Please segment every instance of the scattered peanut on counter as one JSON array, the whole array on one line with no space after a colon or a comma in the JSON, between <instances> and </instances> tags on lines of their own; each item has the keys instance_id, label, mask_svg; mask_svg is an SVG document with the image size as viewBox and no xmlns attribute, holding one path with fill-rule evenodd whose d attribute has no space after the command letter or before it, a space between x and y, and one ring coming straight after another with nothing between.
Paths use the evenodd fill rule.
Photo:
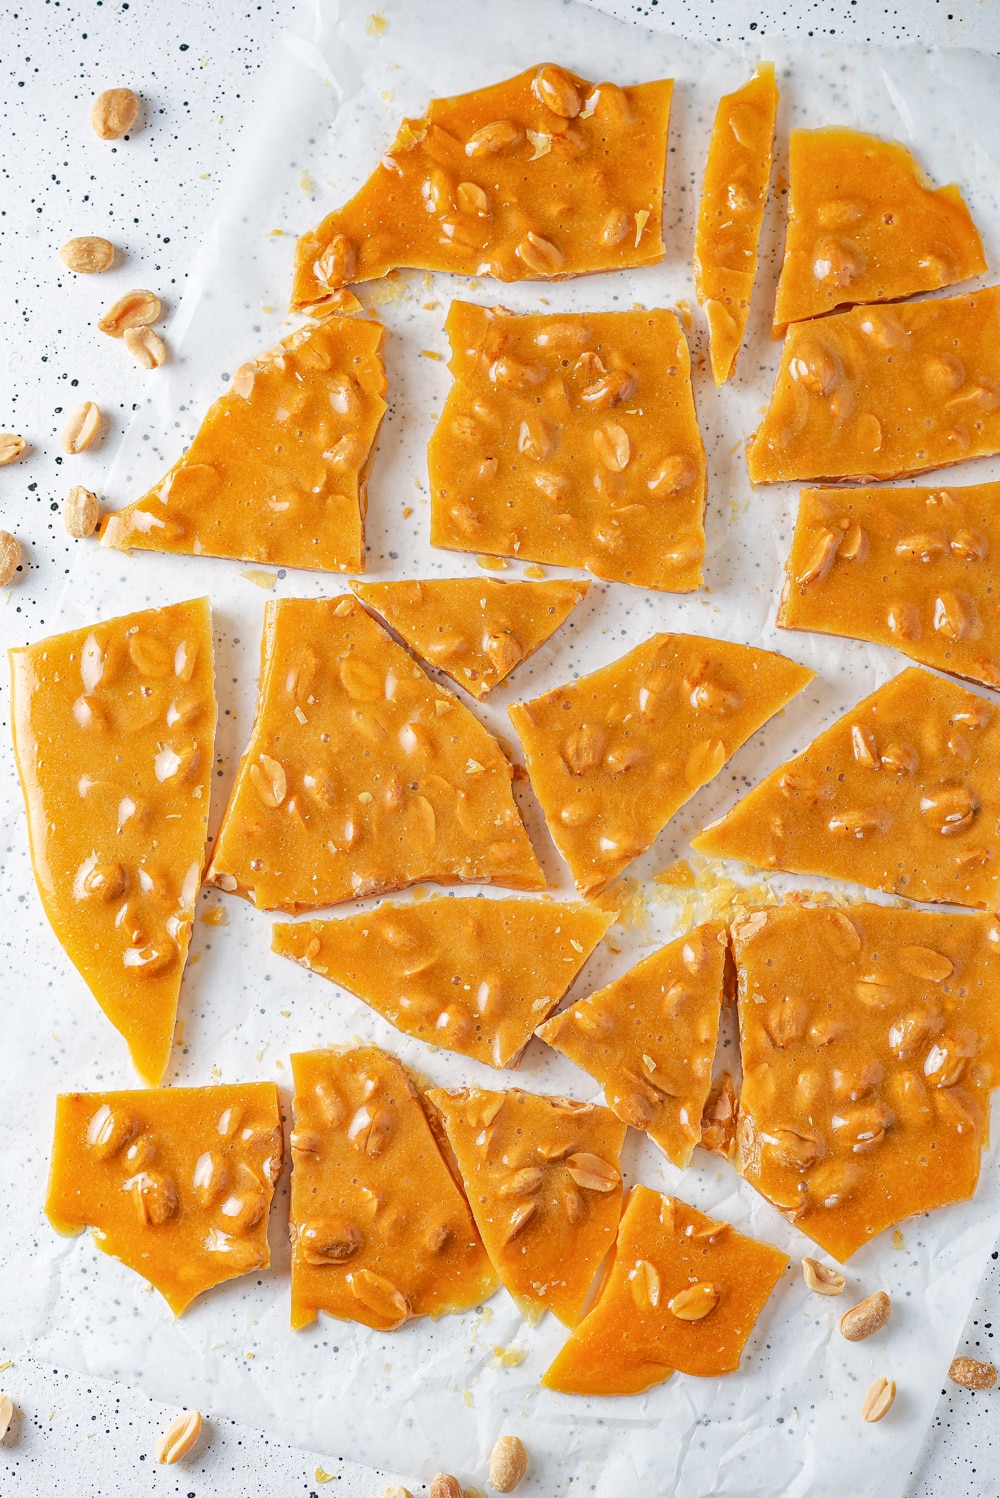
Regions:
<instances>
[{"instance_id":1,"label":"scattered peanut on counter","mask_svg":"<svg viewBox=\"0 0 1000 1498\"><path fill-rule=\"evenodd\" d=\"M864 1340L882 1328L888 1321L891 1310L891 1300L885 1292L878 1291L845 1312L840 1321L840 1330L845 1339L854 1342Z\"/></svg>"},{"instance_id":2,"label":"scattered peanut on counter","mask_svg":"<svg viewBox=\"0 0 1000 1498\"><path fill-rule=\"evenodd\" d=\"M74 455L81 453L91 446L100 429L102 414L96 403L92 401L84 401L77 405L70 413L64 426L60 440L64 452Z\"/></svg>"},{"instance_id":3,"label":"scattered peanut on counter","mask_svg":"<svg viewBox=\"0 0 1000 1498\"><path fill-rule=\"evenodd\" d=\"M65 528L69 535L78 539L86 538L94 534L100 519L100 507L96 495L83 486L75 486L69 491L63 506L63 517Z\"/></svg>"},{"instance_id":4,"label":"scattered peanut on counter","mask_svg":"<svg viewBox=\"0 0 1000 1498\"><path fill-rule=\"evenodd\" d=\"M983 1390L995 1387L997 1383L997 1369L993 1364L961 1356L954 1358L949 1367L948 1377L951 1381L964 1388L976 1390Z\"/></svg>"},{"instance_id":5,"label":"scattered peanut on counter","mask_svg":"<svg viewBox=\"0 0 1000 1498\"><path fill-rule=\"evenodd\" d=\"M21 563L22 554L20 545L16 537L6 531L0 530L0 587L6 587L13 581L18 568Z\"/></svg>"},{"instance_id":6,"label":"scattered peanut on counter","mask_svg":"<svg viewBox=\"0 0 1000 1498\"><path fill-rule=\"evenodd\" d=\"M144 289L133 289L118 299L98 321L98 329L111 337L122 338L127 329L134 329L154 323L160 319L162 312L161 300L155 293Z\"/></svg>"},{"instance_id":7,"label":"scattered peanut on counter","mask_svg":"<svg viewBox=\"0 0 1000 1498\"><path fill-rule=\"evenodd\" d=\"M200 1437L202 1428L202 1417L198 1411L190 1411L180 1416L167 1427L157 1440L155 1452L157 1462L164 1464L173 1464L183 1459L193 1449Z\"/></svg>"},{"instance_id":8,"label":"scattered peanut on counter","mask_svg":"<svg viewBox=\"0 0 1000 1498\"><path fill-rule=\"evenodd\" d=\"M878 1422L886 1415L894 1402L896 1391L895 1382L880 1376L869 1388L862 1404L862 1418L869 1423Z\"/></svg>"},{"instance_id":9,"label":"scattered peanut on counter","mask_svg":"<svg viewBox=\"0 0 1000 1498\"><path fill-rule=\"evenodd\" d=\"M70 239L59 251L59 256L68 269L78 274L97 274L112 267L115 255L114 247L110 241L98 236L83 236Z\"/></svg>"},{"instance_id":10,"label":"scattered peanut on counter","mask_svg":"<svg viewBox=\"0 0 1000 1498\"><path fill-rule=\"evenodd\" d=\"M464 1491L457 1478L449 1474L439 1473L432 1480L429 1491L429 1498L464 1498Z\"/></svg>"},{"instance_id":11,"label":"scattered peanut on counter","mask_svg":"<svg viewBox=\"0 0 1000 1498\"><path fill-rule=\"evenodd\" d=\"M0 1442L5 1438L9 1430L14 1414L14 1407L10 1398L5 1395L0 1395Z\"/></svg>"},{"instance_id":12,"label":"scattered peanut on counter","mask_svg":"<svg viewBox=\"0 0 1000 1498\"><path fill-rule=\"evenodd\" d=\"M803 1257L802 1262L803 1279L808 1289L814 1293L825 1296L836 1296L842 1293L846 1286L846 1277L840 1272L810 1257Z\"/></svg>"},{"instance_id":13,"label":"scattered peanut on counter","mask_svg":"<svg viewBox=\"0 0 1000 1498\"><path fill-rule=\"evenodd\" d=\"M137 328L127 327L124 331L124 342L129 351L142 366L149 370L159 367L165 362L167 353L166 347L163 341L151 327L142 326Z\"/></svg>"},{"instance_id":14,"label":"scattered peanut on counter","mask_svg":"<svg viewBox=\"0 0 1000 1498\"><path fill-rule=\"evenodd\" d=\"M7 432L0 432L0 466L14 462L20 457L26 446L26 439L18 434Z\"/></svg>"},{"instance_id":15,"label":"scattered peanut on counter","mask_svg":"<svg viewBox=\"0 0 1000 1498\"><path fill-rule=\"evenodd\" d=\"M489 1470L489 1480L492 1487L499 1493L510 1493L517 1487L526 1474L528 1461L526 1448L518 1436L506 1435L498 1439L491 1454Z\"/></svg>"},{"instance_id":16,"label":"scattered peanut on counter","mask_svg":"<svg viewBox=\"0 0 1000 1498\"><path fill-rule=\"evenodd\" d=\"M135 125L139 112L139 99L133 91L127 88L120 87L104 91L95 98L91 113L91 123L96 134L103 140L113 140L121 138Z\"/></svg>"}]
</instances>

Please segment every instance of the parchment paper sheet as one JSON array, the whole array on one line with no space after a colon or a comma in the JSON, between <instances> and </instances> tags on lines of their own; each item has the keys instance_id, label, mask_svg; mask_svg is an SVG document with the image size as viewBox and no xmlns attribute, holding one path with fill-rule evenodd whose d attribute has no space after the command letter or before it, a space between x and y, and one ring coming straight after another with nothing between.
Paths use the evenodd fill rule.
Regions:
<instances>
[{"instance_id":1,"label":"parchment paper sheet","mask_svg":"<svg viewBox=\"0 0 1000 1498\"><path fill-rule=\"evenodd\" d=\"M299 1334L289 1332L284 1189L272 1220L273 1269L211 1293L176 1323L158 1296L88 1241L57 1239L41 1214L55 1091L135 1085L124 1049L65 960L35 901L1 917L11 956L0 1079L6 1226L0 1249L6 1343L40 1358L136 1384L153 1396L253 1423L301 1445L426 1478L441 1467L481 1482L490 1445L504 1429L521 1434L533 1456L525 1494L583 1491L609 1498L632 1492L825 1498L902 1492L1000 1222L995 1152L986 1156L975 1201L904 1225L901 1248L887 1234L850 1261L848 1301L808 1297L797 1268L809 1245L725 1166L705 1155L682 1176L633 1133L626 1149L628 1179L673 1192L784 1248L794 1260L751 1337L740 1374L714 1381L677 1376L644 1397L599 1402L549 1394L537 1382L566 1333L551 1317L529 1331L502 1292L475 1314L413 1324L390 1336L326 1320ZM109 504L134 499L182 450L228 373L283 335L294 238L360 185L406 113L420 113L431 95L459 92L552 58L595 80L678 79L670 138L664 264L634 273L515 287L412 274L361 294L389 328L390 407L370 485L369 574L376 577L477 574L475 559L430 550L425 445L448 386L442 326L451 296L529 311L693 304L690 253L698 188L717 97L749 76L756 57L663 36L560 0L385 0L383 34L369 24L371 0L317 0L313 41L291 40L274 62L271 89L168 334L174 360L155 373L108 484ZM686 599L597 583L570 622L477 715L510 738L505 705L610 661L657 629L681 629L780 649L820 672L815 682L682 811L632 872L643 880L687 850L687 836L904 663L892 651L775 630L773 615L796 502L792 486L749 492L741 448L768 396L779 352L766 335L781 237L779 199L769 207L752 327L736 382L717 394L703 365L696 370L696 399L710 465L707 589ZM271 1077L287 1088L289 1051L360 1038L382 1043L436 1084L498 1084L496 1073L401 1037L357 1001L268 952L270 918L211 891L203 906L226 902L225 927L197 926L181 1003L182 1036L168 1081L189 1084ZM818 38L807 47L771 46L782 86L780 142L791 124L847 123L907 142L936 181L958 180L982 231L990 264L1000 260L998 62L975 53L853 49ZM52 629L208 592L216 609L221 726L215 824L251 721L264 597L238 563L81 549ZM681 928L683 909L649 885L646 920L614 931L576 986L577 996L622 971ZM585 1098L597 1095L588 1077L533 1042L515 1082ZM893 1295L893 1317L883 1334L853 1347L835 1332L841 1309L879 1287ZM890 1419L869 1428L858 1417L862 1395L879 1373L900 1387ZM572 892L528 790L521 803L558 895ZM333 594L342 583L309 573L278 573L273 596ZM26 859L23 820L14 815L3 828L10 861ZM953 483L999 476L996 463L951 471ZM704 351L704 323L695 308L691 339L695 359Z\"/></svg>"}]
</instances>

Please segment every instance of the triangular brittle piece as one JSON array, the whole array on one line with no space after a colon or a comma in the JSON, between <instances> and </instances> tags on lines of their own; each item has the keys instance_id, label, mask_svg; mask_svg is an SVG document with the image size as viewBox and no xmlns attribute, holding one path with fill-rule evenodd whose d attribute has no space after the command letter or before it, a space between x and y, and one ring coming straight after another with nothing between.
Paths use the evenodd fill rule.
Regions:
<instances>
[{"instance_id":1,"label":"triangular brittle piece","mask_svg":"<svg viewBox=\"0 0 1000 1498\"><path fill-rule=\"evenodd\" d=\"M621 1223L615 1253L595 1306L575 1330L541 1381L559 1392L594 1395L636 1394L665 1380L674 1370L707 1378L737 1370L746 1342L772 1290L789 1263L787 1257L776 1248L741 1235L727 1223L714 1220L680 1201L638 1185L631 1191Z\"/></svg>"},{"instance_id":2,"label":"triangular brittle piece","mask_svg":"<svg viewBox=\"0 0 1000 1498\"><path fill-rule=\"evenodd\" d=\"M333 600L285 599L266 604L258 709L216 845L211 877L221 888L247 895L259 908L295 911L402 888L417 881L494 883L521 889L544 889L545 881L516 808L511 789L512 770L498 743L449 691L432 683L409 654L373 621L354 598L347 596Z\"/></svg>"},{"instance_id":3,"label":"triangular brittle piece","mask_svg":"<svg viewBox=\"0 0 1000 1498\"><path fill-rule=\"evenodd\" d=\"M774 313L774 334L781 337L787 324L824 314L840 306L893 300L961 282L987 270L979 234L956 185L935 189L905 146L844 127L827 127L814 130L793 130L790 135L788 225Z\"/></svg>"},{"instance_id":4,"label":"triangular brittle piece","mask_svg":"<svg viewBox=\"0 0 1000 1498\"><path fill-rule=\"evenodd\" d=\"M744 742L813 678L814 673L782 656L757 648L694 636L658 634L608 666L529 702L517 704L508 710L524 749L529 775L556 846L566 860L578 889L589 895L596 894L647 848L678 809L703 785L710 781Z\"/></svg>"},{"instance_id":5,"label":"triangular brittle piece","mask_svg":"<svg viewBox=\"0 0 1000 1498\"><path fill-rule=\"evenodd\" d=\"M758 263L758 247L772 165L778 96L773 63L760 63L755 74L743 87L721 99L715 119L699 205L694 254L695 284L699 303L704 307L709 326L711 366L717 387L732 375L746 329Z\"/></svg>"},{"instance_id":6,"label":"triangular brittle piece","mask_svg":"<svg viewBox=\"0 0 1000 1498\"><path fill-rule=\"evenodd\" d=\"M879 307L865 307L789 327L769 408L746 448L749 475L753 483L847 479L868 481L897 478L1000 452L1000 342L994 334L1000 319L1000 287L993 286L966 295Z\"/></svg>"},{"instance_id":7,"label":"triangular brittle piece","mask_svg":"<svg viewBox=\"0 0 1000 1498\"><path fill-rule=\"evenodd\" d=\"M1000 483L966 487L926 488L811 489L802 491L778 618L781 627L843 635L889 645L930 666L1000 689L1000 614L995 601L1000 595Z\"/></svg>"},{"instance_id":8,"label":"triangular brittle piece","mask_svg":"<svg viewBox=\"0 0 1000 1498\"><path fill-rule=\"evenodd\" d=\"M447 319L454 382L428 448L433 546L585 568L596 576L663 590L690 591L702 585L706 460L694 405L689 350L677 314L664 308L600 313L516 314L455 301Z\"/></svg>"},{"instance_id":9,"label":"triangular brittle piece","mask_svg":"<svg viewBox=\"0 0 1000 1498\"><path fill-rule=\"evenodd\" d=\"M351 584L359 597L372 609L423 659L440 670L480 701L555 632L587 593L587 582L555 581L504 581L470 578Z\"/></svg>"},{"instance_id":10,"label":"triangular brittle piece","mask_svg":"<svg viewBox=\"0 0 1000 1498\"><path fill-rule=\"evenodd\" d=\"M230 389L213 404L187 452L148 494L106 520L101 544L122 549L216 556L328 571L363 571L367 480L386 403L386 378L380 355L385 330L380 324L358 319L330 318L316 326L304 328L264 355L237 370Z\"/></svg>"},{"instance_id":11,"label":"triangular brittle piece","mask_svg":"<svg viewBox=\"0 0 1000 1498\"><path fill-rule=\"evenodd\" d=\"M805 1233L842 1262L881 1231L913 1215L973 1196L988 1124L990 1091L1000 1080L1000 929L992 915L954 915L872 905L852 905L843 910L795 904L748 911L733 925L743 1077L739 1103L738 1164L746 1179Z\"/></svg>"},{"instance_id":12,"label":"triangular brittle piece","mask_svg":"<svg viewBox=\"0 0 1000 1498\"><path fill-rule=\"evenodd\" d=\"M402 1032L498 1068L516 1064L536 1025L555 1008L611 924L613 916L587 904L523 899L442 899L388 906L338 920L274 925L271 949L298 962L356 994Z\"/></svg>"},{"instance_id":13,"label":"triangular brittle piece","mask_svg":"<svg viewBox=\"0 0 1000 1498\"><path fill-rule=\"evenodd\" d=\"M423 118L404 120L393 144L357 195L298 242L292 309L336 301L343 286L382 276L398 266L517 281L620 269L659 262L664 254L661 232L667 134L673 84L668 79L624 88L608 83L595 85L550 63L489 87L455 97L434 100Z\"/></svg>"},{"instance_id":14,"label":"triangular brittle piece","mask_svg":"<svg viewBox=\"0 0 1000 1498\"><path fill-rule=\"evenodd\" d=\"M435 1090L427 1098L439 1110L486 1250L504 1285L529 1321L536 1321L547 1309L571 1326L579 1317L598 1267L614 1243L621 1210L620 1154L626 1129L608 1109L559 1097L538 1096L515 1089L494 1092L477 1089Z\"/></svg>"},{"instance_id":15,"label":"triangular brittle piece","mask_svg":"<svg viewBox=\"0 0 1000 1498\"><path fill-rule=\"evenodd\" d=\"M26 804L33 865L43 905L56 935L111 1022L125 1038L138 1073L152 1085L161 1081L170 1056L179 994L205 856L216 716L211 615L207 598L109 620L10 652L14 748Z\"/></svg>"},{"instance_id":16,"label":"triangular brittle piece","mask_svg":"<svg viewBox=\"0 0 1000 1498\"><path fill-rule=\"evenodd\" d=\"M727 949L726 927L719 923L707 923L650 955L614 982L569 1007L539 1028L538 1035L602 1083L607 1103L624 1123L646 1131L677 1167L685 1168L702 1133L702 1117L709 1095L723 997Z\"/></svg>"},{"instance_id":17,"label":"triangular brittle piece","mask_svg":"<svg viewBox=\"0 0 1000 1498\"><path fill-rule=\"evenodd\" d=\"M291 1213L292 1326L297 1329L315 1320L318 1311L380 1330L393 1330L411 1317L464 1311L492 1295L498 1284L466 1203L440 1152L415 1089L400 1062L374 1046L344 1051L318 1051L291 1056L295 1084Z\"/></svg>"},{"instance_id":18,"label":"triangular brittle piece","mask_svg":"<svg viewBox=\"0 0 1000 1498\"><path fill-rule=\"evenodd\" d=\"M96 1245L151 1282L178 1316L196 1296L220 1283L269 1265L267 1228L274 1183L280 1173L283 1149L279 1097L274 1083L248 1083L237 1085L64 1095L57 1098L55 1134L45 1212L59 1232L74 1234L91 1225Z\"/></svg>"},{"instance_id":19,"label":"triangular brittle piece","mask_svg":"<svg viewBox=\"0 0 1000 1498\"><path fill-rule=\"evenodd\" d=\"M996 910L1000 895L1000 722L991 704L965 687L912 667L873 693L750 791L728 814L692 839L692 848L714 856L736 858L757 866L844 879L920 901L940 901Z\"/></svg>"}]
</instances>

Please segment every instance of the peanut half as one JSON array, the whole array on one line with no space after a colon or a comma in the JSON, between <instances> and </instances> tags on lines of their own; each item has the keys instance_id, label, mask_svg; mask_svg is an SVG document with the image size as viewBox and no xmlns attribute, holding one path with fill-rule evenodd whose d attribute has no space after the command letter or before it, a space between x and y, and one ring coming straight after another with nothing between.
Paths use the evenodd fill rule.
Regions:
<instances>
[{"instance_id":1,"label":"peanut half","mask_svg":"<svg viewBox=\"0 0 1000 1498\"><path fill-rule=\"evenodd\" d=\"M950 1380L961 1387L977 1390L983 1390L995 1387L997 1383L997 1369L993 1364L964 1357L956 1357L950 1365L948 1375Z\"/></svg>"},{"instance_id":2,"label":"peanut half","mask_svg":"<svg viewBox=\"0 0 1000 1498\"><path fill-rule=\"evenodd\" d=\"M489 1480L492 1487L499 1493L510 1493L517 1487L526 1474L528 1461L526 1448L518 1437L511 1435L505 1435L498 1439L491 1454L489 1469Z\"/></svg>"},{"instance_id":3,"label":"peanut half","mask_svg":"<svg viewBox=\"0 0 1000 1498\"><path fill-rule=\"evenodd\" d=\"M400 1484L395 1484L386 1488L383 1493L382 1498L412 1498L411 1492Z\"/></svg>"},{"instance_id":4,"label":"peanut half","mask_svg":"<svg viewBox=\"0 0 1000 1498\"><path fill-rule=\"evenodd\" d=\"M115 250L111 242L99 236L81 236L69 240L59 251L59 255L64 264L73 272L79 274L96 274L108 269L113 265Z\"/></svg>"},{"instance_id":5,"label":"peanut half","mask_svg":"<svg viewBox=\"0 0 1000 1498\"><path fill-rule=\"evenodd\" d=\"M814 1293L825 1296L836 1296L842 1293L846 1286L846 1277L838 1271L810 1257L804 1257L802 1261L803 1279L808 1289Z\"/></svg>"},{"instance_id":6,"label":"peanut half","mask_svg":"<svg viewBox=\"0 0 1000 1498\"><path fill-rule=\"evenodd\" d=\"M82 486L75 486L69 491L63 506L63 517L65 528L69 535L78 539L86 538L94 534L100 519L100 508L96 495Z\"/></svg>"},{"instance_id":7,"label":"peanut half","mask_svg":"<svg viewBox=\"0 0 1000 1498\"><path fill-rule=\"evenodd\" d=\"M84 401L73 408L64 426L60 440L62 448L66 453L76 455L90 447L99 431L103 413L94 401Z\"/></svg>"},{"instance_id":8,"label":"peanut half","mask_svg":"<svg viewBox=\"0 0 1000 1498\"><path fill-rule=\"evenodd\" d=\"M863 1419L870 1424L880 1421L888 1412L894 1402L896 1391L895 1381L887 1380L884 1376L878 1378L868 1389L863 1402L861 1411Z\"/></svg>"},{"instance_id":9,"label":"peanut half","mask_svg":"<svg viewBox=\"0 0 1000 1498\"><path fill-rule=\"evenodd\" d=\"M126 293L113 304L98 321L98 329L112 337L122 337L127 329L153 324L160 319L162 312L161 301L155 293L144 289L136 289Z\"/></svg>"},{"instance_id":10,"label":"peanut half","mask_svg":"<svg viewBox=\"0 0 1000 1498\"><path fill-rule=\"evenodd\" d=\"M14 1406L9 1396L0 1395L0 1442L5 1438L10 1428L14 1414Z\"/></svg>"},{"instance_id":11,"label":"peanut half","mask_svg":"<svg viewBox=\"0 0 1000 1498\"><path fill-rule=\"evenodd\" d=\"M157 1462L164 1464L173 1464L183 1459L195 1446L201 1434L202 1426L202 1417L198 1411L190 1411L180 1416L163 1431L156 1443L155 1453Z\"/></svg>"},{"instance_id":12,"label":"peanut half","mask_svg":"<svg viewBox=\"0 0 1000 1498\"><path fill-rule=\"evenodd\" d=\"M95 98L91 113L91 123L96 134L103 140L115 140L126 134L135 125L139 112L139 100L136 94L128 88L120 87L104 91Z\"/></svg>"},{"instance_id":13,"label":"peanut half","mask_svg":"<svg viewBox=\"0 0 1000 1498\"><path fill-rule=\"evenodd\" d=\"M24 437L18 434L7 432L0 432L0 466L16 461L24 451L26 444Z\"/></svg>"},{"instance_id":14,"label":"peanut half","mask_svg":"<svg viewBox=\"0 0 1000 1498\"><path fill-rule=\"evenodd\" d=\"M136 328L126 328L124 332L124 342L130 353L147 370L158 368L165 362L167 355L166 345L156 332L150 327L145 326Z\"/></svg>"},{"instance_id":15,"label":"peanut half","mask_svg":"<svg viewBox=\"0 0 1000 1498\"><path fill-rule=\"evenodd\" d=\"M845 1339L854 1342L866 1339L882 1328L888 1321L891 1311L891 1300L885 1292L878 1291L845 1312L840 1321L840 1330Z\"/></svg>"},{"instance_id":16,"label":"peanut half","mask_svg":"<svg viewBox=\"0 0 1000 1498\"><path fill-rule=\"evenodd\" d=\"M6 587L13 581L21 561L22 554L20 545L15 536L8 532L0 530L0 587Z\"/></svg>"}]
</instances>

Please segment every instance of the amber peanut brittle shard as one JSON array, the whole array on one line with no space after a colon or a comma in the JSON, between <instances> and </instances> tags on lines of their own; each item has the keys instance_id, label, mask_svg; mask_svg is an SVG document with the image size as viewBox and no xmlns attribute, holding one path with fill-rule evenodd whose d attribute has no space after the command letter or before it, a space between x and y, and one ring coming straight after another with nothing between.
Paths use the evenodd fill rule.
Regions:
<instances>
[{"instance_id":1,"label":"amber peanut brittle shard","mask_svg":"<svg viewBox=\"0 0 1000 1498\"><path fill-rule=\"evenodd\" d=\"M508 711L524 749L528 772L556 847L566 860L577 888L589 896L599 892L651 844L676 811L703 785L711 780L744 742L813 678L813 672L777 654L752 647L695 636L658 634L608 666L533 700L512 706Z\"/></svg>"},{"instance_id":2,"label":"amber peanut brittle shard","mask_svg":"<svg viewBox=\"0 0 1000 1498\"><path fill-rule=\"evenodd\" d=\"M790 480L854 479L863 481L896 478L1000 452L1000 286L963 295L887 306L862 307L791 327L782 350L781 364L768 409L747 447L748 472L754 484Z\"/></svg>"},{"instance_id":3,"label":"amber peanut brittle shard","mask_svg":"<svg viewBox=\"0 0 1000 1498\"><path fill-rule=\"evenodd\" d=\"M380 353L385 331L380 324L359 319L329 318L318 325L301 329L264 355L237 370L230 389L212 405L187 452L149 493L106 520L101 544L122 549L206 555L335 572L364 570L367 480L386 403L386 379Z\"/></svg>"},{"instance_id":4,"label":"amber peanut brittle shard","mask_svg":"<svg viewBox=\"0 0 1000 1498\"><path fill-rule=\"evenodd\" d=\"M709 1095L723 997L727 946L726 927L719 923L706 923L650 955L610 984L569 1007L540 1027L538 1035L602 1083L607 1104L623 1122L646 1132L678 1167L685 1168L702 1133L702 1117Z\"/></svg>"},{"instance_id":5,"label":"amber peanut brittle shard","mask_svg":"<svg viewBox=\"0 0 1000 1498\"><path fill-rule=\"evenodd\" d=\"M281 1117L277 1088L268 1082L58 1096L46 1213L56 1230L74 1234L91 1225L96 1245L150 1281L178 1316L196 1296L223 1282L269 1265L267 1227L273 1187L282 1165Z\"/></svg>"},{"instance_id":6,"label":"amber peanut brittle shard","mask_svg":"<svg viewBox=\"0 0 1000 1498\"><path fill-rule=\"evenodd\" d=\"M914 1214L972 1197L987 1129L990 1092L1000 1078L1000 931L992 915L954 915L872 905L854 905L842 910L796 904L748 911L733 926L743 1071L738 1130L739 1167L748 1180L806 1234L841 1261L885 1229Z\"/></svg>"},{"instance_id":7,"label":"amber peanut brittle shard","mask_svg":"<svg viewBox=\"0 0 1000 1498\"><path fill-rule=\"evenodd\" d=\"M26 804L33 867L43 906L58 939L113 1025L125 1038L138 1073L152 1085L161 1081L170 1056L179 994L205 856L216 716L211 615L207 598L105 621L10 652L14 749Z\"/></svg>"},{"instance_id":8,"label":"amber peanut brittle shard","mask_svg":"<svg viewBox=\"0 0 1000 1498\"><path fill-rule=\"evenodd\" d=\"M444 672L473 697L481 700L559 629L574 607L587 595L588 583L569 581L500 581L492 579L457 578L351 584L360 599L383 618L392 630L425 661Z\"/></svg>"},{"instance_id":9,"label":"amber peanut brittle shard","mask_svg":"<svg viewBox=\"0 0 1000 1498\"><path fill-rule=\"evenodd\" d=\"M295 1085L291 1201L292 1326L297 1329L315 1320L318 1311L380 1330L393 1330L411 1317L467 1310L492 1295L498 1282L482 1245L467 1204L442 1157L414 1087L401 1063L375 1046L342 1051L318 1051L291 1056Z\"/></svg>"},{"instance_id":10,"label":"amber peanut brittle shard","mask_svg":"<svg viewBox=\"0 0 1000 1498\"><path fill-rule=\"evenodd\" d=\"M455 301L447 319L454 382L428 448L433 546L583 568L599 577L663 590L689 591L701 586L705 544L706 461L694 405L689 354L682 326L674 313L664 310L570 314L516 314Z\"/></svg>"},{"instance_id":11,"label":"amber peanut brittle shard","mask_svg":"<svg viewBox=\"0 0 1000 1498\"><path fill-rule=\"evenodd\" d=\"M849 636L893 646L919 662L1000 689L1000 483L963 487L802 491L778 618L781 627Z\"/></svg>"},{"instance_id":12,"label":"amber peanut brittle shard","mask_svg":"<svg viewBox=\"0 0 1000 1498\"><path fill-rule=\"evenodd\" d=\"M456 97L433 100L423 118L404 120L393 144L356 196L298 241L292 300L293 309L337 302L343 287L405 267L514 281L558 277L652 264L663 258L662 207L672 81L662 80L623 88L611 83L593 84L550 63L489 87Z\"/></svg>"},{"instance_id":13,"label":"amber peanut brittle shard","mask_svg":"<svg viewBox=\"0 0 1000 1498\"><path fill-rule=\"evenodd\" d=\"M476 1088L432 1091L427 1099L440 1113L482 1240L502 1283L528 1320L536 1322L547 1309L571 1326L581 1312L596 1271L613 1244L621 1211L622 1188L619 1158L626 1128L608 1109L563 1098L540 1096L513 1089L497 1093Z\"/></svg>"},{"instance_id":14,"label":"amber peanut brittle shard","mask_svg":"<svg viewBox=\"0 0 1000 1498\"><path fill-rule=\"evenodd\" d=\"M391 905L337 920L275 925L271 949L300 963L360 997L400 1031L498 1068L516 1064L535 1027L556 1007L611 924L613 916L582 902L438 898L418 903Z\"/></svg>"},{"instance_id":15,"label":"amber peanut brittle shard","mask_svg":"<svg viewBox=\"0 0 1000 1498\"><path fill-rule=\"evenodd\" d=\"M349 595L333 600L286 599L266 604L257 715L217 841L210 878L221 888L247 895L259 908L297 911L402 888L417 881L494 883L518 889L539 890L546 884L513 800L511 768L498 743L448 690L431 682L409 654L369 617L359 602Z\"/></svg>"},{"instance_id":16,"label":"amber peanut brittle shard","mask_svg":"<svg viewBox=\"0 0 1000 1498\"><path fill-rule=\"evenodd\" d=\"M721 99L716 115L699 204L694 253L695 285L699 303L704 307L709 328L711 366L716 386L721 386L732 376L746 330L758 264L758 246L772 167L778 96L773 63L763 62L746 85Z\"/></svg>"},{"instance_id":17,"label":"amber peanut brittle shard","mask_svg":"<svg viewBox=\"0 0 1000 1498\"><path fill-rule=\"evenodd\" d=\"M774 313L774 332L780 337L788 324L821 315L841 306L893 300L955 284L987 270L980 237L956 185L935 189L905 146L841 126L790 132L788 225Z\"/></svg>"},{"instance_id":18,"label":"amber peanut brittle shard","mask_svg":"<svg viewBox=\"0 0 1000 1498\"><path fill-rule=\"evenodd\" d=\"M727 1223L712 1219L684 1203L639 1185L632 1189L620 1225L615 1253L594 1307L571 1335L541 1382L558 1392L595 1395L637 1394L667 1379L674 1370L706 1378L737 1370L748 1337L789 1260L780 1250L742 1235Z\"/></svg>"},{"instance_id":19,"label":"amber peanut brittle shard","mask_svg":"<svg viewBox=\"0 0 1000 1498\"><path fill-rule=\"evenodd\" d=\"M744 796L731 811L691 840L697 852L743 860L759 867L828 876L920 900L996 909L1000 898L1000 719L989 702L963 687L918 668L909 668L865 699L817 737L805 751L778 768Z\"/></svg>"}]
</instances>

